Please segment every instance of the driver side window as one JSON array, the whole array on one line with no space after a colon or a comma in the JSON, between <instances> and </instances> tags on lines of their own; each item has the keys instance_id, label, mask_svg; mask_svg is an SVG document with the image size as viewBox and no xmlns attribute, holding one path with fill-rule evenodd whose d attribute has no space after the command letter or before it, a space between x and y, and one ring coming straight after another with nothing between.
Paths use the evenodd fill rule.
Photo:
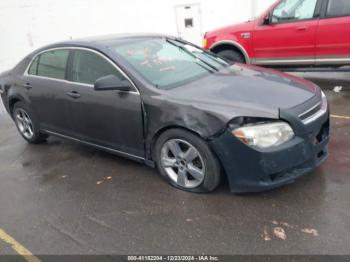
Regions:
<instances>
[{"instance_id":1,"label":"driver side window","mask_svg":"<svg viewBox=\"0 0 350 262\"><path fill-rule=\"evenodd\" d=\"M311 19L314 17L315 9L316 11L317 0L283 0L274 10L272 14L272 23L279 23L296 21L301 20Z\"/></svg>"}]
</instances>

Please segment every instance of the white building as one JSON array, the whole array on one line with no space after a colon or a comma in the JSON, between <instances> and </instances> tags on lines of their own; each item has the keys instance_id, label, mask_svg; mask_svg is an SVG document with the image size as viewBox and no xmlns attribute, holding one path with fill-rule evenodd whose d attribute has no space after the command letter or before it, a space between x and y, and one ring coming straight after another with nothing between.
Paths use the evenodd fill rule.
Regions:
<instances>
[{"instance_id":1,"label":"white building","mask_svg":"<svg viewBox=\"0 0 350 262\"><path fill-rule=\"evenodd\" d=\"M44 45L62 40L73 39L87 36L120 33L149 32L162 33L179 36L200 45L202 37L205 32L219 27L244 21L258 15L275 0L146 0L22 0L0 0L0 72L12 67L23 57L31 51Z\"/></svg>"}]
</instances>

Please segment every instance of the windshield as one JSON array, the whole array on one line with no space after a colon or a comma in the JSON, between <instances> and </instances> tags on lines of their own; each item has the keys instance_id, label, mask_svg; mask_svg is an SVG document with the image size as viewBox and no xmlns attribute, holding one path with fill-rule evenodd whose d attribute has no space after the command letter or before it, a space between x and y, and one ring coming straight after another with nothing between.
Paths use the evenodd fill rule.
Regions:
<instances>
[{"instance_id":1,"label":"windshield","mask_svg":"<svg viewBox=\"0 0 350 262\"><path fill-rule=\"evenodd\" d=\"M177 40L173 40L164 38L152 38L148 39L135 39L110 47L121 56L137 71L149 82L158 88L163 89L169 89L189 82L214 73L228 66L225 61L215 56L196 47Z\"/></svg>"}]
</instances>

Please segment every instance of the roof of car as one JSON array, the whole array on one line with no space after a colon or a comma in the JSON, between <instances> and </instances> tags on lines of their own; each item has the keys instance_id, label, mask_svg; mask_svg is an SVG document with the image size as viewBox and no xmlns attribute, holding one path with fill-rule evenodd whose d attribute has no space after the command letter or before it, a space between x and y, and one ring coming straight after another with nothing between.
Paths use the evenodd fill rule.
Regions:
<instances>
[{"instance_id":1,"label":"roof of car","mask_svg":"<svg viewBox=\"0 0 350 262\"><path fill-rule=\"evenodd\" d=\"M110 46L116 45L122 41L126 41L132 39L162 38L166 37L169 38L176 38L168 35L158 34L154 34L148 33L150 34L141 33L143 34L120 34L104 35L98 36L88 37L73 39L65 41L58 42L42 47L39 49L34 51L30 56L34 56L37 53L47 49L63 47L84 47L96 49L101 50L106 50Z\"/></svg>"},{"instance_id":2,"label":"roof of car","mask_svg":"<svg viewBox=\"0 0 350 262\"><path fill-rule=\"evenodd\" d=\"M159 34L150 34L152 33L147 34L143 33L144 34L120 34L104 35L87 37L74 39L57 43L60 44L68 44L66 45L79 43L82 44L92 44L90 45L98 44L113 43L114 41L117 42L118 40L122 40L134 38L156 38L167 37L171 37L171 36Z\"/></svg>"},{"instance_id":3,"label":"roof of car","mask_svg":"<svg viewBox=\"0 0 350 262\"><path fill-rule=\"evenodd\" d=\"M131 38L145 38L164 37L168 37L167 35L150 33L139 33L137 34L120 34L102 35L98 36L86 37L78 39L78 40L82 41L93 42L106 41L122 39Z\"/></svg>"}]
</instances>

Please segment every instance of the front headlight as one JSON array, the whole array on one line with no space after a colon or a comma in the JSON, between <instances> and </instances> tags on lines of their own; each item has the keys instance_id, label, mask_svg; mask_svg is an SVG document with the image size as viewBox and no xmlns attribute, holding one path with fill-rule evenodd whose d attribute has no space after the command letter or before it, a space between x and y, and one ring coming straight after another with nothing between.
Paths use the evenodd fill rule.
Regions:
<instances>
[{"instance_id":1,"label":"front headlight","mask_svg":"<svg viewBox=\"0 0 350 262\"><path fill-rule=\"evenodd\" d=\"M246 126L241 127L236 129L232 131L232 134L245 144L249 146L260 148L262 149L280 145L294 138L294 133L291 127L288 123L282 122L276 122L270 123L257 124Z\"/></svg>"}]
</instances>

